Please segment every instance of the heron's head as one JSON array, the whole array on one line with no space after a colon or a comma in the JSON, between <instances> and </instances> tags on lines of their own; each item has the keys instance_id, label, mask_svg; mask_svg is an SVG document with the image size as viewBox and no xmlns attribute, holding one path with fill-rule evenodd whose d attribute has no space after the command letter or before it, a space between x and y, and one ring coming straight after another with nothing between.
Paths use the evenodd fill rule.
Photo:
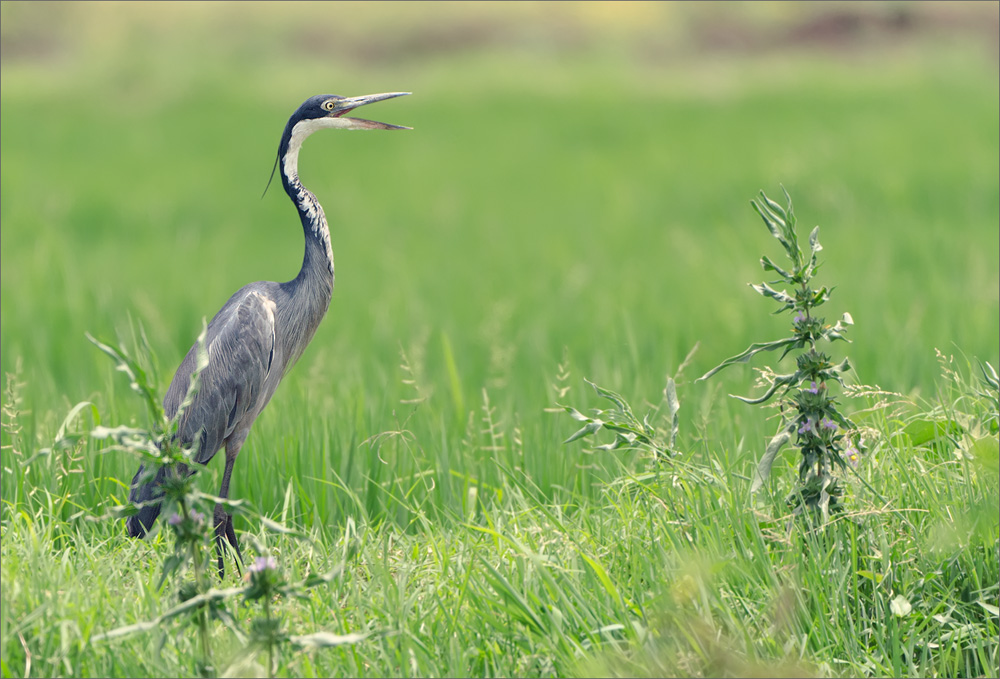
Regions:
<instances>
[{"instance_id":1,"label":"heron's head","mask_svg":"<svg viewBox=\"0 0 1000 679\"><path fill-rule=\"evenodd\" d=\"M305 101L292 115L288 121L280 142L275 167L281 163L286 189L288 179L293 176L297 176L297 163L299 150L304 140L317 130L328 129L363 130L381 129L388 130L412 128L346 116L350 112L359 107L376 102L407 95L410 92L395 92L349 97L328 94L314 96Z\"/></svg>"},{"instance_id":2,"label":"heron's head","mask_svg":"<svg viewBox=\"0 0 1000 679\"><path fill-rule=\"evenodd\" d=\"M346 115L355 109L365 105L410 94L406 92L396 92L366 95L354 97L344 97L336 95L317 95L306 100L290 118L288 125L290 134L300 133L304 136L319 129L329 128L340 129L411 129L406 127L352 117Z\"/></svg>"}]
</instances>

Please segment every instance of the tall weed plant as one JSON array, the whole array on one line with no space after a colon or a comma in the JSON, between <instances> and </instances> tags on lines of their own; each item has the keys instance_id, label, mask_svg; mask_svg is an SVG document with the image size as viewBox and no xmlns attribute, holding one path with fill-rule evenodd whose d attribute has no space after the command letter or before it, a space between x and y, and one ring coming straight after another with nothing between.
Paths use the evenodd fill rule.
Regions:
<instances>
[{"instance_id":1,"label":"tall weed plant","mask_svg":"<svg viewBox=\"0 0 1000 679\"><path fill-rule=\"evenodd\" d=\"M844 385L843 374L852 369L847 358L838 362L824 351L827 344L846 339L844 333L853 320L848 312L835 324L828 324L816 311L830 299L832 288L814 287L813 280L820 265L818 255L821 250L818 225L808 235L809 254L804 254L799 244L792 201L786 190L784 208L761 192L759 198L750 202L771 234L782 246L788 265L780 266L765 255L760 260L764 271L775 273L776 279L751 286L756 292L780 305L774 313L792 315L790 337L752 344L746 350L724 361L698 379L706 380L728 366L747 362L760 353L781 350L779 360L796 351L796 370L781 374L769 368L762 371L768 389L756 398L735 396L748 404L763 405L776 398L781 415L781 424L760 459L751 488L754 493L766 482L778 452L792 440L801 453L799 485L788 499L796 515L807 509L818 510L825 519L842 508L842 488L833 472L836 467L844 469L848 461L855 462L859 459L858 438L853 423L841 413L831 388L832 384ZM782 290L771 286L778 284L790 286Z\"/></svg>"}]
</instances>

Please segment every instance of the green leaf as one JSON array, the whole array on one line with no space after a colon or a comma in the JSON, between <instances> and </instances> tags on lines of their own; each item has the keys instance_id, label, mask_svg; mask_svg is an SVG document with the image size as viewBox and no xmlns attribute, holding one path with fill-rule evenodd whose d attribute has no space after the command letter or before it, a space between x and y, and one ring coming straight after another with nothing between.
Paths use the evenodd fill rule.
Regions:
<instances>
[{"instance_id":1,"label":"green leaf","mask_svg":"<svg viewBox=\"0 0 1000 679\"><path fill-rule=\"evenodd\" d=\"M524 624L537 634L544 635L546 630L545 624L534 609L525 598L521 588L515 587L491 564L480 556L480 563L486 570L485 576L495 591L505 602L504 608L508 615Z\"/></svg>"},{"instance_id":2,"label":"green leaf","mask_svg":"<svg viewBox=\"0 0 1000 679\"><path fill-rule=\"evenodd\" d=\"M798 341L797 336L769 342L759 343L755 343L739 354L727 359L704 375L695 381L703 381L715 374L727 366L739 363L745 363L756 354L765 351L771 351L794 344Z\"/></svg>"},{"instance_id":3,"label":"green leaf","mask_svg":"<svg viewBox=\"0 0 1000 679\"><path fill-rule=\"evenodd\" d=\"M790 229L794 229L795 225L795 219L792 200L789 193L782 184L781 188L786 200L787 206L785 213L786 215L786 220Z\"/></svg>"},{"instance_id":4,"label":"green leaf","mask_svg":"<svg viewBox=\"0 0 1000 679\"><path fill-rule=\"evenodd\" d=\"M834 326L824 329L823 333L823 337L830 341L839 340L843 340L849 342L842 334L847 331L847 326L853 325L854 321L850 313L845 312L842 317Z\"/></svg>"},{"instance_id":5,"label":"green leaf","mask_svg":"<svg viewBox=\"0 0 1000 679\"><path fill-rule=\"evenodd\" d=\"M985 436L974 441L968 446L968 451L973 457L977 464L985 471L994 475L1000 472L1000 443L997 436Z\"/></svg>"},{"instance_id":6,"label":"green leaf","mask_svg":"<svg viewBox=\"0 0 1000 679\"><path fill-rule=\"evenodd\" d=\"M772 384L765 394L757 398L752 398L735 395L730 396L751 405L761 404L770 399L777 391L780 387L796 384L802 379L802 375L800 371L796 371L795 373L783 375L776 375Z\"/></svg>"},{"instance_id":7,"label":"green leaf","mask_svg":"<svg viewBox=\"0 0 1000 679\"><path fill-rule=\"evenodd\" d=\"M819 226L816 226L810 234L809 239L810 249L813 254L814 255L822 250L823 248L819 241Z\"/></svg>"},{"instance_id":8,"label":"green leaf","mask_svg":"<svg viewBox=\"0 0 1000 679\"><path fill-rule=\"evenodd\" d=\"M96 439L111 439L123 449L130 452L137 452L153 460L159 460L161 455L155 440L149 439L150 432L144 429L132 428L124 425L112 428L101 426L95 427L91 432L91 436Z\"/></svg>"},{"instance_id":9,"label":"green leaf","mask_svg":"<svg viewBox=\"0 0 1000 679\"><path fill-rule=\"evenodd\" d=\"M831 484L832 478L824 474L821 480L819 499L817 504L821 511L824 521L825 522L829 520L829 505L831 497L830 493L827 491L827 487Z\"/></svg>"},{"instance_id":10,"label":"green leaf","mask_svg":"<svg viewBox=\"0 0 1000 679\"><path fill-rule=\"evenodd\" d=\"M617 601L621 602L621 596L604 567L596 560L592 558L577 547L578 553L591 568L606 591L611 597Z\"/></svg>"},{"instance_id":11,"label":"green leaf","mask_svg":"<svg viewBox=\"0 0 1000 679\"><path fill-rule=\"evenodd\" d=\"M856 572L858 575L867 579L875 583L876 584L880 584L884 577L881 573L875 573L869 570L860 570Z\"/></svg>"},{"instance_id":12,"label":"green leaf","mask_svg":"<svg viewBox=\"0 0 1000 679\"><path fill-rule=\"evenodd\" d=\"M844 384L843 378L841 377L840 373L846 373L852 369L848 358L845 358L842 362L827 369L819 372L823 379L833 379L842 385Z\"/></svg>"},{"instance_id":13,"label":"green leaf","mask_svg":"<svg viewBox=\"0 0 1000 679\"><path fill-rule=\"evenodd\" d=\"M952 420L943 420L945 421L920 419L912 421L904 427L903 432L909 436L912 446L921 446L938 439L945 439L951 434L960 434L963 430L960 424Z\"/></svg>"},{"instance_id":14,"label":"green leaf","mask_svg":"<svg viewBox=\"0 0 1000 679\"><path fill-rule=\"evenodd\" d=\"M769 211L780 219L783 226L791 226L787 224L788 218L788 212L776 202L771 199L761 190L760 195Z\"/></svg>"},{"instance_id":15,"label":"green leaf","mask_svg":"<svg viewBox=\"0 0 1000 679\"><path fill-rule=\"evenodd\" d=\"M751 287L760 294L773 299L785 305L776 313L795 306L795 298L784 291L775 290L765 283L758 284L751 284Z\"/></svg>"},{"instance_id":16,"label":"green leaf","mask_svg":"<svg viewBox=\"0 0 1000 679\"><path fill-rule=\"evenodd\" d=\"M621 395L608 389L601 387L598 385L585 379L585 382L594 388L598 395L613 402L624 413L631 417L632 415L631 407Z\"/></svg>"},{"instance_id":17,"label":"green leaf","mask_svg":"<svg viewBox=\"0 0 1000 679\"><path fill-rule=\"evenodd\" d=\"M977 604L979 605L990 614L996 617L1000 617L1000 609L996 605L990 604L982 600L977 600Z\"/></svg>"},{"instance_id":18,"label":"green leaf","mask_svg":"<svg viewBox=\"0 0 1000 679\"><path fill-rule=\"evenodd\" d=\"M984 363L980 361L980 368L983 374L985 383L995 390L1000 389L1000 376L998 376L997 372L989 362Z\"/></svg>"},{"instance_id":19,"label":"green leaf","mask_svg":"<svg viewBox=\"0 0 1000 679\"><path fill-rule=\"evenodd\" d=\"M599 420L593 420L576 432L562 443L567 444L592 434L599 430L603 426L603 422Z\"/></svg>"},{"instance_id":20,"label":"green leaf","mask_svg":"<svg viewBox=\"0 0 1000 679\"><path fill-rule=\"evenodd\" d=\"M755 211L758 213L773 236L787 249L788 242L785 236L785 221L775 213L768 209L767 205L751 199L751 204ZM765 201L770 200L765 197L762 191L760 196L763 196ZM775 205L780 211L780 206Z\"/></svg>"},{"instance_id":21,"label":"green leaf","mask_svg":"<svg viewBox=\"0 0 1000 679\"><path fill-rule=\"evenodd\" d=\"M750 202L754 208L762 218L774 237L779 240L793 264L794 269L798 272L801 267L801 253L798 247L794 213L791 199L787 191L782 187L787 203L787 207L783 208L777 203L766 196L764 192L760 192L760 200Z\"/></svg>"},{"instance_id":22,"label":"green leaf","mask_svg":"<svg viewBox=\"0 0 1000 679\"><path fill-rule=\"evenodd\" d=\"M795 425L793 420L783 428L772 438L767 447L764 454L760 460L756 469L750 490L751 494L755 493L761 488L768 478L775 458L780 451L790 439Z\"/></svg>"},{"instance_id":23,"label":"green leaf","mask_svg":"<svg viewBox=\"0 0 1000 679\"><path fill-rule=\"evenodd\" d=\"M815 290L812 297L809 301L810 306L813 308L820 306L830 299L830 291L825 286L816 291Z\"/></svg>"},{"instance_id":24,"label":"green leaf","mask_svg":"<svg viewBox=\"0 0 1000 679\"><path fill-rule=\"evenodd\" d=\"M809 239L810 249L811 253L810 262L805 273L805 279L808 280L812 277L818 267L818 254L823 248L818 239L819 233L819 226L816 226L810 234Z\"/></svg>"},{"instance_id":25,"label":"green leaf","mask_svg":"<svg viewBox=\"0 0 1000 679\"><path fill-rule=\"evenodd\" d=\"M610 443L601 445L595 447L595 450L609 451L613 451L625 446L633 446L636 440L636 436L618 435L614 441Z\"/></svg>"},{"instance_id":26,"label":"green leaf","mask_svg":"<svg viewBox=\"0 0 1000 679\"><path fill-rule=\"evenodd\" d=\"M766 256L762 256L760 261L762 266L765 271L773 271L787 281L792 281L793 275L776 265Z\"/></svg>"},{"instance_id":27,"label":"green leaf","mask_svg":"<svg viewBox=\"0 0 1000 679\"><path fill-rule=\"evenodd\" d=\"M262 525L272 531L283 534L296 535L305 535L301 531L289 528L280 523L267 518L262 515L259 519Z\"/></svg>"}]
</instances>

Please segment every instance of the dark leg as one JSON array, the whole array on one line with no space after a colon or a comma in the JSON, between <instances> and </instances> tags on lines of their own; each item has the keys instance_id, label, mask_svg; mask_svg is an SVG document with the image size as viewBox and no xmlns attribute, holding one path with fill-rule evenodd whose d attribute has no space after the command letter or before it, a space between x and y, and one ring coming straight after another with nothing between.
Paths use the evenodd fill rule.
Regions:
<instances>
[{"instance_id":1,"label":"dark leg","mask_svg":"<svg viewBox=\"0 0 1000 679\"><path fill-rule=\"evenodd\" d=\"M225 572L224 558L226 547L223 541L226 540L234 551L238 559L235 563L238 573L242 573L240 566L243 562L242 554L233 527L232 515L226 512L222 504L217 504L214 511L214 518L218 559L218 569L220 578L224 578ZM228 499L230 480L235 460L245 438L245 434L229 440L226 445L226 459L224 473L219 495L222 499Z\"/></svg>"},{"instance_id":2,"label":"dark leg","mask_svg":"<svg viewBox=\"0 0 1000 679\"><path fill-rule=\"evenodd\" d=\"M224 557L227 549L234 549L237 559L233 562L240 576L242 572L240 566L243 562L241 550L234 532L232 515L224 511L223 505L219 504L215 508L214 517L216 540L216 547L218 558L218 570L220 578L224 578L225 572ZM225 542L229 543L228 547Z\"/></svg>"}]
</instances>

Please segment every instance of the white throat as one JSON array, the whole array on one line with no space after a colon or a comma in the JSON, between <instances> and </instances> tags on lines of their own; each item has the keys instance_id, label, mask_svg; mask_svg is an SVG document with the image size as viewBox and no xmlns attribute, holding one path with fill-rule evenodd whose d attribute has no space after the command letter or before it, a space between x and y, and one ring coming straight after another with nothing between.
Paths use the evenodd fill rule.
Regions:
<instances>
[{"instance_id":1,"label":"white throat","mask_svg":"<svg viewBox=\"0 0 1000 679\"><path fill-rule=\"evenodd\" d=\"M328 226L321 206L314 196L299 181L297 168L299 151L305 139L319 129L352 129L353 120L340 118L320 118L300 121L293 127L288 148L283 161L283 171L290 181L292 189L296 194L293 199L306 216L314 234L324 246L327 257L327 265L331 274L334 270L333 256Z\"/></svg>"},{"instance_id":2,"label":"white throat","mask_svg":"<svg viewBox=\"0 0 1000 679\"><path fill-rule=\"evenodd\" d=\"M298 155L304 140L315 132L322 129L354 129L353 120L348 118L319 118L300 121L293 127L288 148L284 161L284 172L290 178L297 178L297 171Z\"/></svg>"}]
</instances>

